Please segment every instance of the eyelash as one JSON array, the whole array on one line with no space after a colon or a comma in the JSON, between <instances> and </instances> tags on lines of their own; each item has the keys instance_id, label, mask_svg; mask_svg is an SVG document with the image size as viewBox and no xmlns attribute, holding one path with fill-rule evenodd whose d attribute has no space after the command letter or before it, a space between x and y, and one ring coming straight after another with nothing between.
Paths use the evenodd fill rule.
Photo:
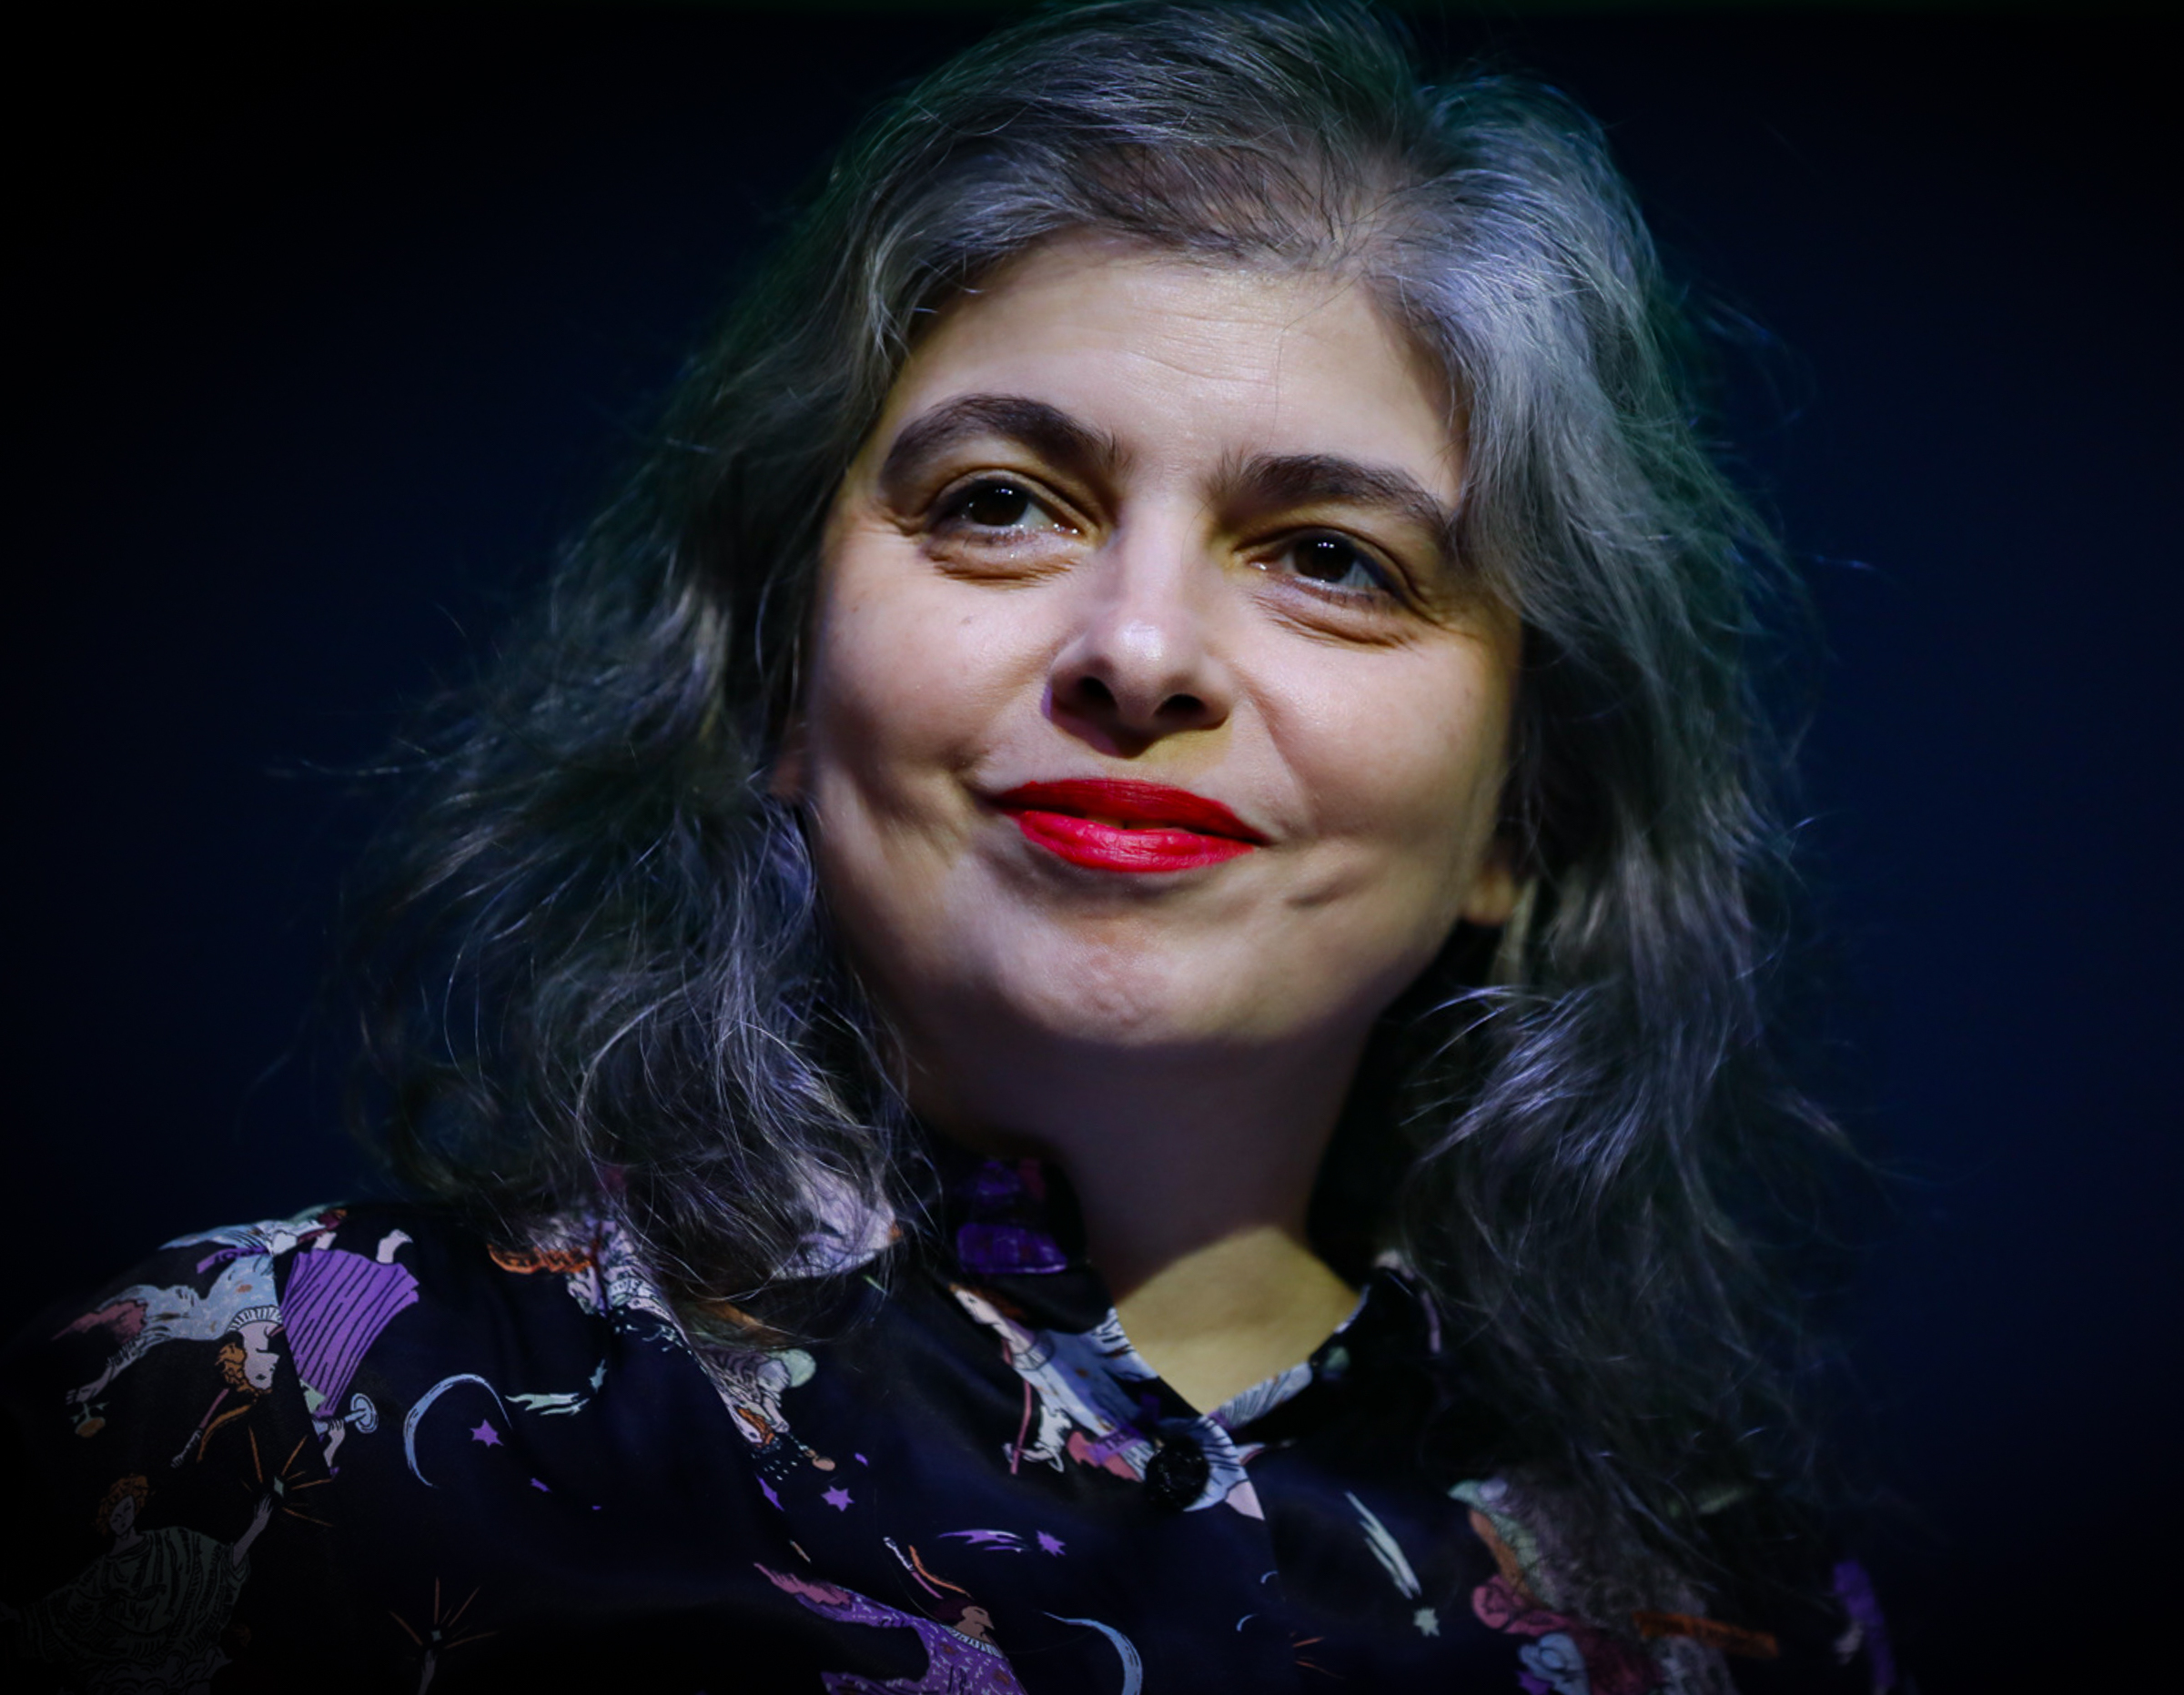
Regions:
<instances>
[{"instance_id":1,"label":"eyelash","mask_svg":"<svg viewBox=\"0 0 2184 1695\"><path fill-rule=\"evenodd\" d=\"M1303 549L1325 542L1341 550L1349 558L1344 575L1360 567L1370 580L1370 586L1345 587L1340 582L1311 576L1294 567L1289 574L1311 592L1346 602L1394 601L1403 599L1398 573L1364 545L1341 533L1321 530L1306 531L1285 539L1269 557L1292 559Z\"/></svg>"},{"instance_id":2,"label":"eyelash","mask_svg":"<svg viewBox=\"0 0 2184 1695\"><path fill-rule=\"evenodd\" d=\"M1058 500L1040 490L1031 479L988 472L944 491L935 503L932 530L941 535L952 532L977 539L998 538L1017 530L1026 517L1034 511L1045 514L1054 530L1075 534L1078 528ZM1315 596L1341 604L1395 603L1405 600L1400 574L1365 545L1338 531L1313 529L1288 537L1253 560L1258 569L1268 570L1267 560L1296 558L1301 549L1327 543L1348 554L1346 574L1361 567L1370 580L1370 585L1348 586L1294 569L1283 574ZM970 516L970 508L984 497L1021 499L1017 517L1004 522L981 521Z\"/></svg>"},{"instance_id":3,"label":"eyelash","mask_svg":"<svg viewBox=\"0 0 2184 1695\"><path fill-rule=\"evenodd\" d=\"M978 477L945 492L935 503L933 527L939 530L958 530L984 536L999 536L1017 528L1024 516L1034 510L1043 512L1058 530L1075 530L1076 527L1053 499L1041 492L1027 479L989 474ZM1017 520L1002 523L983 522L969 516L970 507L984 496L1020 497L1025 506Z\"/></svg>"}]
</instances>

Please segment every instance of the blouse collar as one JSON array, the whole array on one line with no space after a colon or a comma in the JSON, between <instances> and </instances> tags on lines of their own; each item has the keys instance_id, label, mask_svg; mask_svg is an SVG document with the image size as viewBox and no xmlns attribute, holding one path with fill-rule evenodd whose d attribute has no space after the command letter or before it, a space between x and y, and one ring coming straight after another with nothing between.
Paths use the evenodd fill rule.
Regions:
<instances>
[{"instance_id":1,"label":"blouse collar","mask_svg":"<svg viewBox=\"0 0 2184 1695\"><path fill-rule=\"evenodd\" d=\"M1042 1160L986 1158L935 1138L933 1157L941 1180L941 1251L950 1276L981 1284L997 1281L1042 1328L1075 1329L1092 1322L1095 1310L1112 1312L1112 1299L1087 1257L1080 1212L1066 1176L1058 1167ZM1360 1367L1403 1357L1424 1364L1441 1355L1442 1328L1435 1304L1419 1278L1397 1256L1387 1255L1376 1264L1350 1315L1311 1356L1228 1398L1209 1415L1223 1428L1237 1433L1314 1388L1336 1389L1347 1383Z\"/></svg>"},{"instance_id":2,"label":"blouse collar","mask_svg":"<svg viewBox=\"0 0 2184 1695\"><path fill-rule=\"evenodd\" d=\"M945 1237L943 1250L963 1274L972 1276L1048 1275L1087 1269L1080 1213L1067 1178L1057 1165L1034 1158L1009 1160L982 1156L945 1144L936 1145L934 1157L944 1185L941 1224Z\"/></svg>"}]
</instances>

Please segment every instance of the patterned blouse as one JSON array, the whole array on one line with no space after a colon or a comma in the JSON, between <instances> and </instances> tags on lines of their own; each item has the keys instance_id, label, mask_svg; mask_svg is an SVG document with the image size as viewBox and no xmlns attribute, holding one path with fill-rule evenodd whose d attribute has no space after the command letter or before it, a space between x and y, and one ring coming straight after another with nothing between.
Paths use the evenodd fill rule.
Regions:
<instances>
[{"instance_id":1,"label":"patterned blouse","mask_svg":"<svg viewBox=\"0 0 2184 1695\"><path fill-rule=\"evenodd\" d=\"M1350 1320L1310 1357L1204 1413L1188 1404L1136 1354L1037 1165L965 1161L951 1178L945 1258L852 1280L864 1309L821 1347L694 1346L612 1226L572 1218L513 1251L421 1206L370 1204L215 1231L173 1243L95 1304L57 1314L15 1346L0 1376L15 1523L0 1580L9 1688L107 1691L643 1690L654 1695L763 1691L1063 1695L1324 1690L1551 1695L1806 1690L1881 1694L1897 1680L1863 1572L1844 1563L1809 1609L1765 1620L1663 1612L1587 1619L1564 1609L1549 1527L1507 1478L1448 1473L1421 1454L1441 1339L1433 1308L1397 1269L1375 1271ZM824 1247L854 1266L881 1246L863 1226Z\"/></svg>"}]
</instances>

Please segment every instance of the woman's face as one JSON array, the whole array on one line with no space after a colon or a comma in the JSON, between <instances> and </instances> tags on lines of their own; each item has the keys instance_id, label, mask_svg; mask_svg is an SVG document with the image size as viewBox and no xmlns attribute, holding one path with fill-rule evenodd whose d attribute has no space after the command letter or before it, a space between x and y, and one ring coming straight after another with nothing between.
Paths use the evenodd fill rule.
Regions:
<instances>
[{"instance_id":1,"label":"woman's face","mask_svg":"<svg viewBox=\"0 0 2184 1695\"><path fill-rule=\"evenodd\" d=\"M1008 1095L963 1073L1075 1054L1286 1051L1352 1061L1372 1021L1435 953L1457 921L1503 923L1513 889L1495 833L1519 641L1515 616L1470 592L1446 542L1464 470L1439 378L1352 285L1325 277L1205 267L1083 238L1047 244L944 310L906 365L831 509L802 703L776 783L809 804L823 887L849 948L909 1045L923 1084L963 1102Z\"/></svg>"}]
</instances>

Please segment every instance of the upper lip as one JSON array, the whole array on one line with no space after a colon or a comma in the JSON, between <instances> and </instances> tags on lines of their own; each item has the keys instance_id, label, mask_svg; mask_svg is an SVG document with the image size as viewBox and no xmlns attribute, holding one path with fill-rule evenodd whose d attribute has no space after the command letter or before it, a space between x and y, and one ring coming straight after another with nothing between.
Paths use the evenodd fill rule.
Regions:
<instances>
[{"instance_id":1,"label":"upper lip","mask_svg":"<svg viewBox=\"0 0 2184 1695\"><path fill-rule=\"evenodd\" d=\"M1263 845L1269 838L1249 825L1219 802L1180 789L1136 780L1079 779L1026 783L999 796L996 803L1006 811L1046 811L1144 827L1165 826Z\"/></svg>"}]
</instances>

